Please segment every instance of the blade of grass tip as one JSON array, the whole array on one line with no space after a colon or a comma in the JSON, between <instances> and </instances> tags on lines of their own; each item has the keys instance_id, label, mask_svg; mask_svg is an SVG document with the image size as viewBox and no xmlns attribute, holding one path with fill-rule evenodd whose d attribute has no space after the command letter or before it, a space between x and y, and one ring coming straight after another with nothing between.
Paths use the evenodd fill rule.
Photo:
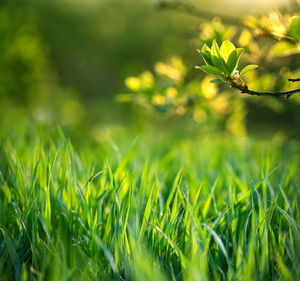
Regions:
<instances>
[{"instance_id":1,"label":"blade of grass tip","mask_svg":"<svg viewBox=\"0 0 300 281\"><path fill-rule=\"evenodd\" d=\"M203 218L205 219L209 209L211 202L214 192L215 188L217 184L219 176L218 178L218 175L213 185L210 193L204 205L202 213L203 214Z\"/></svg>"},{"instance_id":2,"label":"blade of grass tip","mask_svg":"<svg viewBox=\"0 0 300 281\"><path fill-rule=\"evenodd\" d=\"M51 179L55 165L58 155L59 152L57 150L52 160L49 159L51 157L48 157L48 164L49 163L47 167L47 188L51 187L50 186ZM52 164L51 162L52 161Z\"/></svg>"},{"instance_id":3,"label":"blade of grass tip","mask_svg":"<svg viewBox=\"0 0 300 281\"><path fill-rule=\"evenodd\" d=\"M86 189L87 188L89 183L105 171L103 170L105 169L101 170L91 176L86 183L84 187L84 193Z\"/></svg>"},{"instance_id":4,"label":"blade of grass tip","mask_svg":"<svg viewBox=\"0 0 300 281\"><path fill-rule=\"evenodd\" d=\"M173 202L171 214L170 219L171 221L177 217L177 205L178 189L178 184L175 192L175 196Z\"/></svg>"},{"instance_id":5,"label":"blade of grass tip","mask_svg":"<svg viewBox=\"0 0 300 281\"><path fill-rule=\"evenodd\" d=\"M165 211L168 210L170 204L174 194L177 188L178 185L179 187L182 177L181 178L182 173L182 169L180 169L177 174L173 183L170 194L169 195L165 205Z\"/></svg>"},{"instance_id":6,"label":"blade of grass tip","mask_svg":"<svg viewBox=\"0 0 300 281\"><path fill-rule=\"evenodd\" d=\"M213 228L217 225L219 224L219 223L222 219L232 207L233 206L229 207L221 214L221 215L216 218L212 225L212 229Z\"/></svg>"},{"instance_id":7,"label":"blade of grass tip","mask_svg":"<svg viewBox=\"0 0 300 281\"><path fill-rule=\"evenodd\" d=\"M145 163L142 169L141 176L140 176L141 178L139 186L140 195L139 195L142 200L139 201L141 201L140 203L142 204L145 197L145 188L147 187L147 183L149 179L149 162L148 157L145 161Z\"/></svg>"},{"instance_id":8,"label":"blade of grass tip","mask_svg":"<svg viewBox=\"0 0 300 281\"><path fill-rule=\"evenodd\" d=\"M120 175L119 174L130 159L130 157L133 151L133 149L135 146L139 138L139 136L136 136L132 142L129 146L118 167L115 172L116 175Z\"/></svg>"},{"instance_id":9,"label":"blade of grass tip","mask_svg":"<svg viewBox=\"0 0 300 281\"><path fill-rule=\"evenodd\" d=\"M198 232L201 238L203 236L200 222L198 217L197 214L193 213L195 212L195 210L192 206L190 202L188 197L186 195L185 197L186 203L188 207L189 215L190 213L191 220L196 228L196 229ZM201 219L203 219L204 220L202 216L201 215Z\"/></svg>"},{"instance_id":10,"label":"blade of grass tip","mask_svg":"<svg viewBox=\"0 0 300 281\"><path fill-rule=\"evenodd\" d=\"M91 176L86 183L83 189L83 191L77 186L76 185L76 190L78 191L80 198L80 199L82 203L82 207L86 214L88 214L88 221L89 225L91 223L90 219L92 216L91 214L92 208L89 207L88 204L85 203L84 197L88 188L89 183L94 179L104 172L106 170L102 169L104 170L101 170Z\"/></svg>"},{"instance_id":11,"label":"blade of grass tip","mask_svg":"<svg viewBox=\"0 0 300 281\"><path fill-rule=\"evenodd\" d=\"M144 210L143 220L141 228L139 235L138 242L140 243L141 240L146 228L146 224L149 219L151 210L152 200L152 194L154 186L153 184L152 186L147 203L146 202L145 212Z\"/></svg>"},{"instance_id":12,"label":"blade of grass tip","mask_svg":"<svg viewBox=\"0 0 300 281\"><path fill-rule=\"evenodd\" d=\"M279 167L283 164L280 164L273 169L266 175L261 179L255 183L255 188L257 189L268 177L269 179L269 176L273 174L278 168L279 170Z\"/></svg>"},{"instance_id":13,"label":"blade of grass tip","mask_svg":"<svg viewBox=\"0 0 300 281\"><path fill-rule=\"evenodd\" d=\"M195 196L194 201L192 205L193 209L194 209L198 201L203 185L203 182L202 182L199 187Z\"/></svg>"},{"instance_id":14,"label":"blade of grass tip","mask_svg":"<svg viewBox=\"0 0 300 281\"><path fill-rule=\"evenodd\" d=\"M107 163L107 170L108 170L111 183L115 192L115 197L117 198L117 202L119 211L121 210L121 202L120 198L119 193L118 191L121 185L121 183L118 187L117 184L117 183L115 178L113 174L110 166L108 162Z\"/></svg>"},{"instance_id":15,"label":"blade of grass tip","mask_svg":"<svg viewBox=\"0 0 300 281\"><path fill-rule=\"evenodd\" d=\"M178 189L181 195L180 195L182 199L182 207L184 211L184 216L182 222L183 227L184 225L185 233L186 233L189 232L190 226L190 222L189 217L190 219L190 214L188 210L188 208L190 207L186 206L186 202L187 198L189 195L186 195L182 190ZM185 241L187 242L186 238L187 239L189 239L187 235L185 234L184 237L185 237Z\"/></svg>"},{"instance_id":16,"label":"blade of grass tip","mask_svg":"<svg viewBox=\"0 0 300 281\"><path fill-rule=\"evenodd\" d=\"M33 191L34 193L34 188L35 184L38 174L38 169L40 165L40 161L41 162L39 158L35 165L31 181L31 192L30 196L32 196Z\"/></svg>"},{"instance_id":17,"label":"blade of grass tip","mask_svg":"<svg viewBox=\"0 0 300 281\"><path fill-rule=\"evenodd\" d=\"M12 264L15 272L15 280L20 280L21 276L21 264L17 254L16 250L10 237L8 234L8 231L2 225L0 228L0 231L2 231L4 237L4 241L10 258Z\"/></svg>"}]
</instances>

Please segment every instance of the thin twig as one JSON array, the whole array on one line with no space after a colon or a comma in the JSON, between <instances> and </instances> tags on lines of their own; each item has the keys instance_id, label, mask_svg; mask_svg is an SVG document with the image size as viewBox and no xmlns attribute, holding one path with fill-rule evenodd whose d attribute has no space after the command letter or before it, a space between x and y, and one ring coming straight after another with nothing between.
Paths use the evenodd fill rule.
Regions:
<instances>
[{"instance_id":1,"label":"thin twig","mask_svg":"<svg viewBox=\"0 0 300 281\"><path fill-rule=\"evenodd\" d=\"M300 78L295 78L297 79L289 79L287 80L293 82L300 81Z\"/></svg>"},{"instance_id":2,"label":"thin twig","mask_svg":"<svg viewBox=\"0 0 300 281\"><path fill-rule=\"evenodd\" d=\"M278 92L261 92L253 91L248 89L240 92L251 95L264 96L284 97L288 98L294 94L296 93L300 93L300 89L290 90L292 91Z\"/></svg>"},{"instance_id":3,"label":"thin twig","mask_svg":"<svg viewBox=\"0 0 300 281\"><path fill-rule=\"evenodd\" d=\"M230 83L231 87L235 88L241 91L241 93L246 94L260 96L267 96L280 97L284 97L288 98L297 93L300 93L300 89L290 90L292 91L272 92L268 91L266 92L262 92L250 90L245 82L241 80L235 79L230 79ZM288 81L293 81L291 82L300 81L300 78L296 78L298 79L288 79Z\"/></svg>"}]
</instances>

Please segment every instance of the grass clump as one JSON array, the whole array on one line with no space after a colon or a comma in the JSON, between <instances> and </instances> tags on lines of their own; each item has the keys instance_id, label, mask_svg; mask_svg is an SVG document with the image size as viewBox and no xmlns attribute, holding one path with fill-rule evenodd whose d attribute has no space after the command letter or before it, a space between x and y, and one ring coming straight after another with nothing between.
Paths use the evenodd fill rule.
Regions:
<instances>
[{"instance_id":1,"label":"grass clump","mask_svg":"<svg viewBox=\"0 0 300 281\"><path fill-rule=\"evenodd\" d=\"M297 280L300 276L299 252L300 248L299 179L300 150L298 141L262 141L251 139L240 141L230 138L206 138L199 140L158 139L154 142L151 136L142 136L136 140L127 136L120 136L115 143L111 141L97 146L88 141L74 146L59 131L52 133L26 126L16 126L9 129L2 129L0 151L0 280L213 280Z\"/></svg>"}]
</instances>

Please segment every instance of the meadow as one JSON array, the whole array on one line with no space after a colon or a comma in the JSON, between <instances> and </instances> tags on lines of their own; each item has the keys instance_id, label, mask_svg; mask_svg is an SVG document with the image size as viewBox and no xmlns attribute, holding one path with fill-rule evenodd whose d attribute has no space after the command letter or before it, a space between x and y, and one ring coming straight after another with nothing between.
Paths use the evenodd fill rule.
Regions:
<instances>
[{"instance_id":1,"label":"meadow","mask_svg":"<svg viewBox=\"0 0 300 281\"><path fill-rule=\"evenodd\" d=\"M85 281L89 280L148 281L300 281L300 0L281 1L191 0L96 0L83 1L64 0L7 0L0 3L0 281Z\"/></svg>"},{"instance_id":2,"label":"meadow","mask_svg":"<svg viewBox=\"0 0 300 281\"><path fill-rule=\"evenodd\" d=\"M107 140L97 144L85 138L74 142L58 128L46 129L40 126L25 122L1 127L0 152L0 280L235 280L300 280L300 215L299 211L300 193L300 148L298 140L278 135L266 140L251 137L239 138L224 134L217 134L188 138L165 135L142 134L138 136L131 132L118 132Z\"/></svg>"}]
</instances>

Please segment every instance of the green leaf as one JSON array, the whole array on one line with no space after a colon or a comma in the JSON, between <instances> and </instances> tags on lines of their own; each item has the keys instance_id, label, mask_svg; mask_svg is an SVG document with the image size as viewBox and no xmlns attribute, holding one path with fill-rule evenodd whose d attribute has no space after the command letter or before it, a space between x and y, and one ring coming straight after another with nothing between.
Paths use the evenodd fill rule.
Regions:
<instances>
[{"instance_id":1,"label":"green leaf","mask_svg":"<svg viewBox=\"0 0 300 281\"><path fill-rule=\"evenodd\" d=\"M229 69L230 73L230 75L235 71L238 65L240 57L244 50L243 48L237 48L236 50L231 53L228 59L227 65Z\"/></svg>"},{"instance_id":2,"label":"green leaf","mask_svg":"<svg viewBox=\"0 0 300 281\"><path fill-rule=\"evenodd\" d=\"M244 48L238 48L236 49L237 55L237 64L236 67L238 65L240 58L244 50Z\"/></svg>"},{"instance_id":3,"label":"green leaf","mask_svg":"<svg viewBox=\"0 0 300 281\"><path fill-rule=\"evenodd\" d=\"M300 49L297 45L291 42L281 41L272 45L272 47L268 55L268 59L270 59L270 60L276 56L289 56L293 54L299 53Z\"/></svg>"},{"instance_id":4,"label":"green leaf","mask_svg":"<svg viewBox=\"0 0 300 281\"><path fill-rule=\"evenodd\" d=\"M220 58L221 58L221 55L219 47L216 41L217 40L213 40L212 46L211 49L211 53L215 55Z\"/></svg>"},{"instance_id":5,"label":"green leaf","mask_svg":"<svg viewBox=\"0 0 300 281\"><path fill-rule=\"evenodd\" d=\"M233 73L237 66L237 54L236 50L234 51L230 54L230 55L228 59L227 66L229 70L230 73L228 74L231 75Z\"/></svg>"},{"instance_id":6,"label":"green leaf","mask_svg":"<svg viewBox=\"0 0 300 281\"><path fill-rule=\"evenodd\" d=\"M197 49L198 53L200 53L200 54L207 65L209 65L213 66L212 60L211 57L211 51L209 47L205 44L204 44L201 50Z\"/></svg>"},{"instance_id":7,"label":"green leaf","mask_svg":"<svg viewBox=\"0 0 300 281\"><path fill-rule=\"evenodd\" d=\"M299 40L300 38L300 16L295 16L293 17L292 17L290 21L291 23L289 27L289 34L294 38L297 40Z\"/></svg>"},{"instance_id":8,"label":"green leaf","mask_svg":"<svg viewBox=\"0 0 300 281\"><path fill-rule=\"evenodd\" d=\"M213 41L212 50L212 60L215 66L221 70L221 71L227 75L231 75L231 73L230 69L225 61L215 40ZM225 46L222 48L225 49L226 44L230 48L228 44L229 43L225 43ZM222 51L225 52L225 51L226 50ZM230 43L229 40L228 42ZM233 47L235 48L234 45Z\"/></svg>"},{"instance_id":9,"label":"green leaf","mask_svg":"<svg viewBox=\"0 0 300 281\"><path fill-rule=\"evenodd\" d=\"M201 55L206 64L209 65L213 66L212 60L210 54L208 54L204 52L200 52Z\"/></svg>"},{"instance_id":10,"label":"green leaf","mask_svg":"<svg viewBox=\"0 0 300 281\"><path fill-rule=\"evenodd\" d=\"M217 68L213 66L207 65L203 65L205 66L197 66L194 68L199 69L209 74L220 77L224 77L223 73Z\"/></svg>"},{"instance_id":11,"label":"green leaf","mask_svg":"<svg viewBox=\"0 0 300 281\"><path fill-rule=\"evenodd\" d=\"M246 74L248 72L257 68L259 66L257 65L248 65L242 69L240 73L240 76L242 76Z\"/></svg>"},{"instance_id":12,"label":"green leaf","mask_svg":"<svg viewBox=\"0 0 300 281\"><path fill-rule=\"evenodd\" d=\"M224 69L224 66L222 62L223 59L220 53L220 51L218 45L214 39L211 50L211 57L213 65L214 66L218 68L220 70L224 72L226 72L226 69Z\"/></svg>"},{"instance_id":13,"label":"green leaf","mask_svg":"<svg viewBox=\"0 0 300 281\"><path fill-rule=\"evenodd\" d=\"M203 52L209 52L210 54L211 50L206 44L204 44L201 50Z\"/></svg>"},{"instance_id":14,"label":"green leaf","mask_svg":"<svg viewBox=\"0 0 300 281\"><path fill-rule=\"evenodd\" d=\"M221 84L221 83L225 83L227 82L219 78L215 78L217 79L213 79L208 82L212 83Z\"/></svg>"},{"instance_id":15,"label":"green leaf","mask_svg":"<svg viewBox=\"0 0 300 281\"><path fill-rule=\"evenodd\" d=\"M225 63L227 63L230 55L232 55L230 54L236 50L236 49L233 43L227 40L223 42L220 48L220 52L223 59L224 59Z\"/></svg>"}]
</instances>

